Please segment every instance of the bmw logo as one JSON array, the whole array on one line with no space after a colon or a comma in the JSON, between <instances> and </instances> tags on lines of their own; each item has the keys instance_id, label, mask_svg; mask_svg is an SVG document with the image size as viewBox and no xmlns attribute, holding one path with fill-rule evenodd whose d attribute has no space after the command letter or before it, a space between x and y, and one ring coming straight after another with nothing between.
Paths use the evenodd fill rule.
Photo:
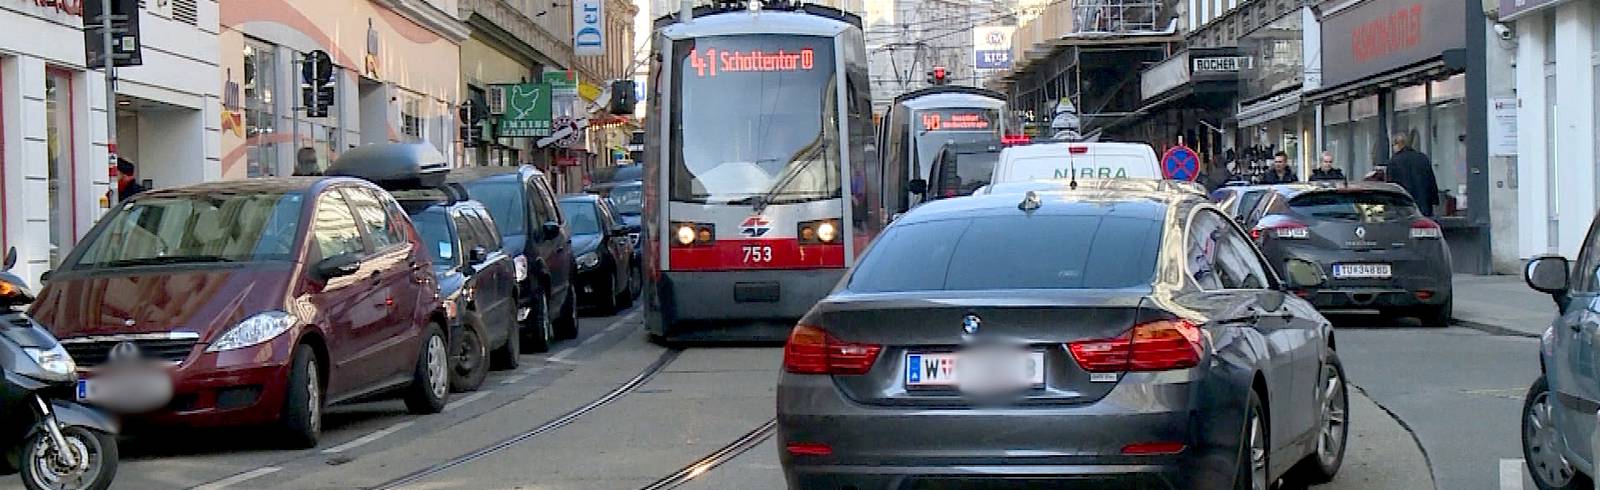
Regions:
<instances>
[{"instance_id":1,"label":"bmw logo","mask_svg":"<svg viewBox=\"0 0 1600 490\"><path fill-rule=\"evenodd\" d=\"M962 321L962 329L964 333L970 335L975 334L979 331L981 324L981 319L977 316L973 314L967 314Z\"/></svg>"}]
</instances>

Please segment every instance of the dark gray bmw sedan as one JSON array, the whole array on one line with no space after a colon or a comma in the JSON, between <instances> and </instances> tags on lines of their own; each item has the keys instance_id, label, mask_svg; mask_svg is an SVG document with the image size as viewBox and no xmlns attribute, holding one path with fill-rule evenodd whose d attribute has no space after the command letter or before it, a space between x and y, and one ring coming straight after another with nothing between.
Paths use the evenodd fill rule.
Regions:
<instances>
[{"instance_id":1,"label":"dark gray bmw sedan","mask_svg":"<svg viewBox=\"0 0 1600 490\"><path fill-rule=\"evenodd\" d=\"M1290 294L1243 231L1201 196L1177 192L1082 190L975 196L927 203L899 219L882 234L835 291L806 314L787 341L777 395L779 451L788 486L796 489L1057 488L1265 489L1287 475L1320 482L1333 478L1342 461L1347 431L1347 394L1330 324L1310 304ZM1301 264L1289 268L1295 287L1313 287L1324 279L1315 265Z\"/></svg>"}]
</instances>

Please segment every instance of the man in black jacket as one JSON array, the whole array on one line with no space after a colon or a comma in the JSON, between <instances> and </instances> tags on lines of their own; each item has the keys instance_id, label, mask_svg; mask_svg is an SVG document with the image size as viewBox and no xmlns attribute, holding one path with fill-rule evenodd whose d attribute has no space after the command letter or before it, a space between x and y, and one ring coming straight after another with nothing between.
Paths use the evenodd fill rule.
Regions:
<instances>
[{"instance_id":1,"label":"man in black jacket","mask_svg":"<svg viewBox=\"0 0 1600 490\"><path fill-rule=\"evenodd\" d=\"M1321 154L1321 162L1319 166L1313 170L1310 180L1315 181L1346 181L1348 180L1340 168L1335 166L1335 160L1331 151L1324 150Z\"/></svg>"},{"instance_id":2,"label":"man in black jacket","mask_svg":"<svg viewBox=\"0 0 1600 490\"><path fill-rule=\"evenodd\" d=\"M1262 177L1262 184L1281 184L1294 183L1299 181L1293 170L1288 165L1288 154L1283 151L1279 151L1274 154L1272 167Z\"/></svg>"},{"instance_id":3,"label":"man in black jacket","mask_svg":"<svg viewBox=\"0 0 1600 490\"><path fill-rule=\"evenodd\" d=\"M1389 182L1394 183L1405 189L1413 198L1422 214L1429 217L1433 216L1433 207L1439 203L1439 193L1435 176L1429 157L1411 147L1409 135L1404 132L1396 132L1392 137L1391 142L1394 152L1386 166L1386 177Z\"/></svg>"}]
</instances>

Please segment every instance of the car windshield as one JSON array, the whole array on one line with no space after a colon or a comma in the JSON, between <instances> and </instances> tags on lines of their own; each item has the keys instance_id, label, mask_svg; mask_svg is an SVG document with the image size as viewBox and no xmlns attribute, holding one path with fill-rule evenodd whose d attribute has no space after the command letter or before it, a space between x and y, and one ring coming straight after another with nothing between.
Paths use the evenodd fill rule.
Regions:
<instances>
[{"instance_id":1,"label":"car windshield","mask_svg":"<svg viewBox=\"0 0 1600 490\"><path fill-rule=\"evenodd\" d=\"M571 227L571 231L574 235L593 234L600 234L600 221L593 203L585 201L564 201L560 203L562 213L567 217Z\"/></svg>"},{"instance_id":2,"label":"car windshield","mask_svg":"<svg viewBox=\"0 0 1600 490\"><path fill-rule=\"evenodd\" d=\"M171 196L147 196L119 208L107 219L107 224L85 240L82 253L70 268L79 269L181 263L221 263L255 261L293 260L295 252L303 197L300 193L251 193L217 193Z\"/></svg>"},{"instance_id":3,"label":"car windshield","mask_svg":"<svg viewBox=\"0 0 1600 490\"><path fill-rule=\"evenodd\" d=\"M670 196L673 201L707 203L753 202L790 203L837 198L842 194L838 162L835 68L832 38L766 34L705 37L675 42L672 110L671 177Z\"/></svg>"},{"instance_id":4,"label":"car windshield","mask_svg":"<svg viewBox=\"0 0 1600 490\"><path fill-rule=\"evenodd\" d=\"M1420 215L1411 198L1397 193L1389 192L1359 192L1336 191L1308 193L1290 200L1289 207L1298 214L1327 220L1372 223L1394 221L1413 218Z\"/></svg>"},{"instance_id":5,"label":"car windshield","mask_svg":"<svg viewBox=\"0 0 1600 490\"><path fill-rule=\"evenodd\" d=\"M488 210L495 223L496 228L502 236L523 235L526 219L526 202L516 179L498 178L489 178L466 183L470 198L483 204Z\"/></svg>"},{"instance_id":6,"label":"car windshield","mask_svg":"<svg viewBox=\"0 0 1600 490\"><path fill-rule=\"evenodd\" d=\"M642 213L643 196L642 185L639 183L632 183L615 186L611 189L608 195L613 201L615 210L618 214L629 215L638 215Z\"/></svg>"},{"instance_id":7,"label":"car windshield","mask_svg":"<svg viewBox=\"0 0 1600 490\"><path fill-rule=\"evenodd\" d=\"M436 267L447 268L457 265L458 249L449 231L448 218L441 210L431 209L426 211L412 215L411 218L422 240L424 247L432 257Z\"/></svg>"},{"instance_id":8,"label":"car windshield","mask_svg":"<svg viewBox=\"0 0 1600 490\"><path fill-rule=\"evenodd\" d=\"M1147 218L1084 216L1028 216L1024 215L943 220L894 226L881 235L851 275L847 288L855 292L885 292L935 290L1077 289L1125 288L1149 284L1153 277L1159 240L1159 222Z\"/></svg>"}]
</instances>

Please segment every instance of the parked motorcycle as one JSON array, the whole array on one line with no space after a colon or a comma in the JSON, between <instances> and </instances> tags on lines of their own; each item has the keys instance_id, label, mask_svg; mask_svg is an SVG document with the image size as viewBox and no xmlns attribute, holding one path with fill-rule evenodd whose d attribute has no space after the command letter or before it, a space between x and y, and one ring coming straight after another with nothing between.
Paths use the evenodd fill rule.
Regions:
<instances>
[{"instance_id":1,"label":"parked motorcycle","mask_svg":"<svg viewBox=\"0 0 1600 490\"><path fill-rule=\"evenodd\" d=\"M10 272L16 261L16 249L6 251L0 274L0 366L3 370L3 380L0 384L0 451L0 470L18 470L26 489L101 490L109 487L117 471L118 451L115 435L118 426L113 418L100 410L75 402L76 367L71 357L48 331L23 311L33 298L24 281Z\"/></svg>"}]
</instances>

